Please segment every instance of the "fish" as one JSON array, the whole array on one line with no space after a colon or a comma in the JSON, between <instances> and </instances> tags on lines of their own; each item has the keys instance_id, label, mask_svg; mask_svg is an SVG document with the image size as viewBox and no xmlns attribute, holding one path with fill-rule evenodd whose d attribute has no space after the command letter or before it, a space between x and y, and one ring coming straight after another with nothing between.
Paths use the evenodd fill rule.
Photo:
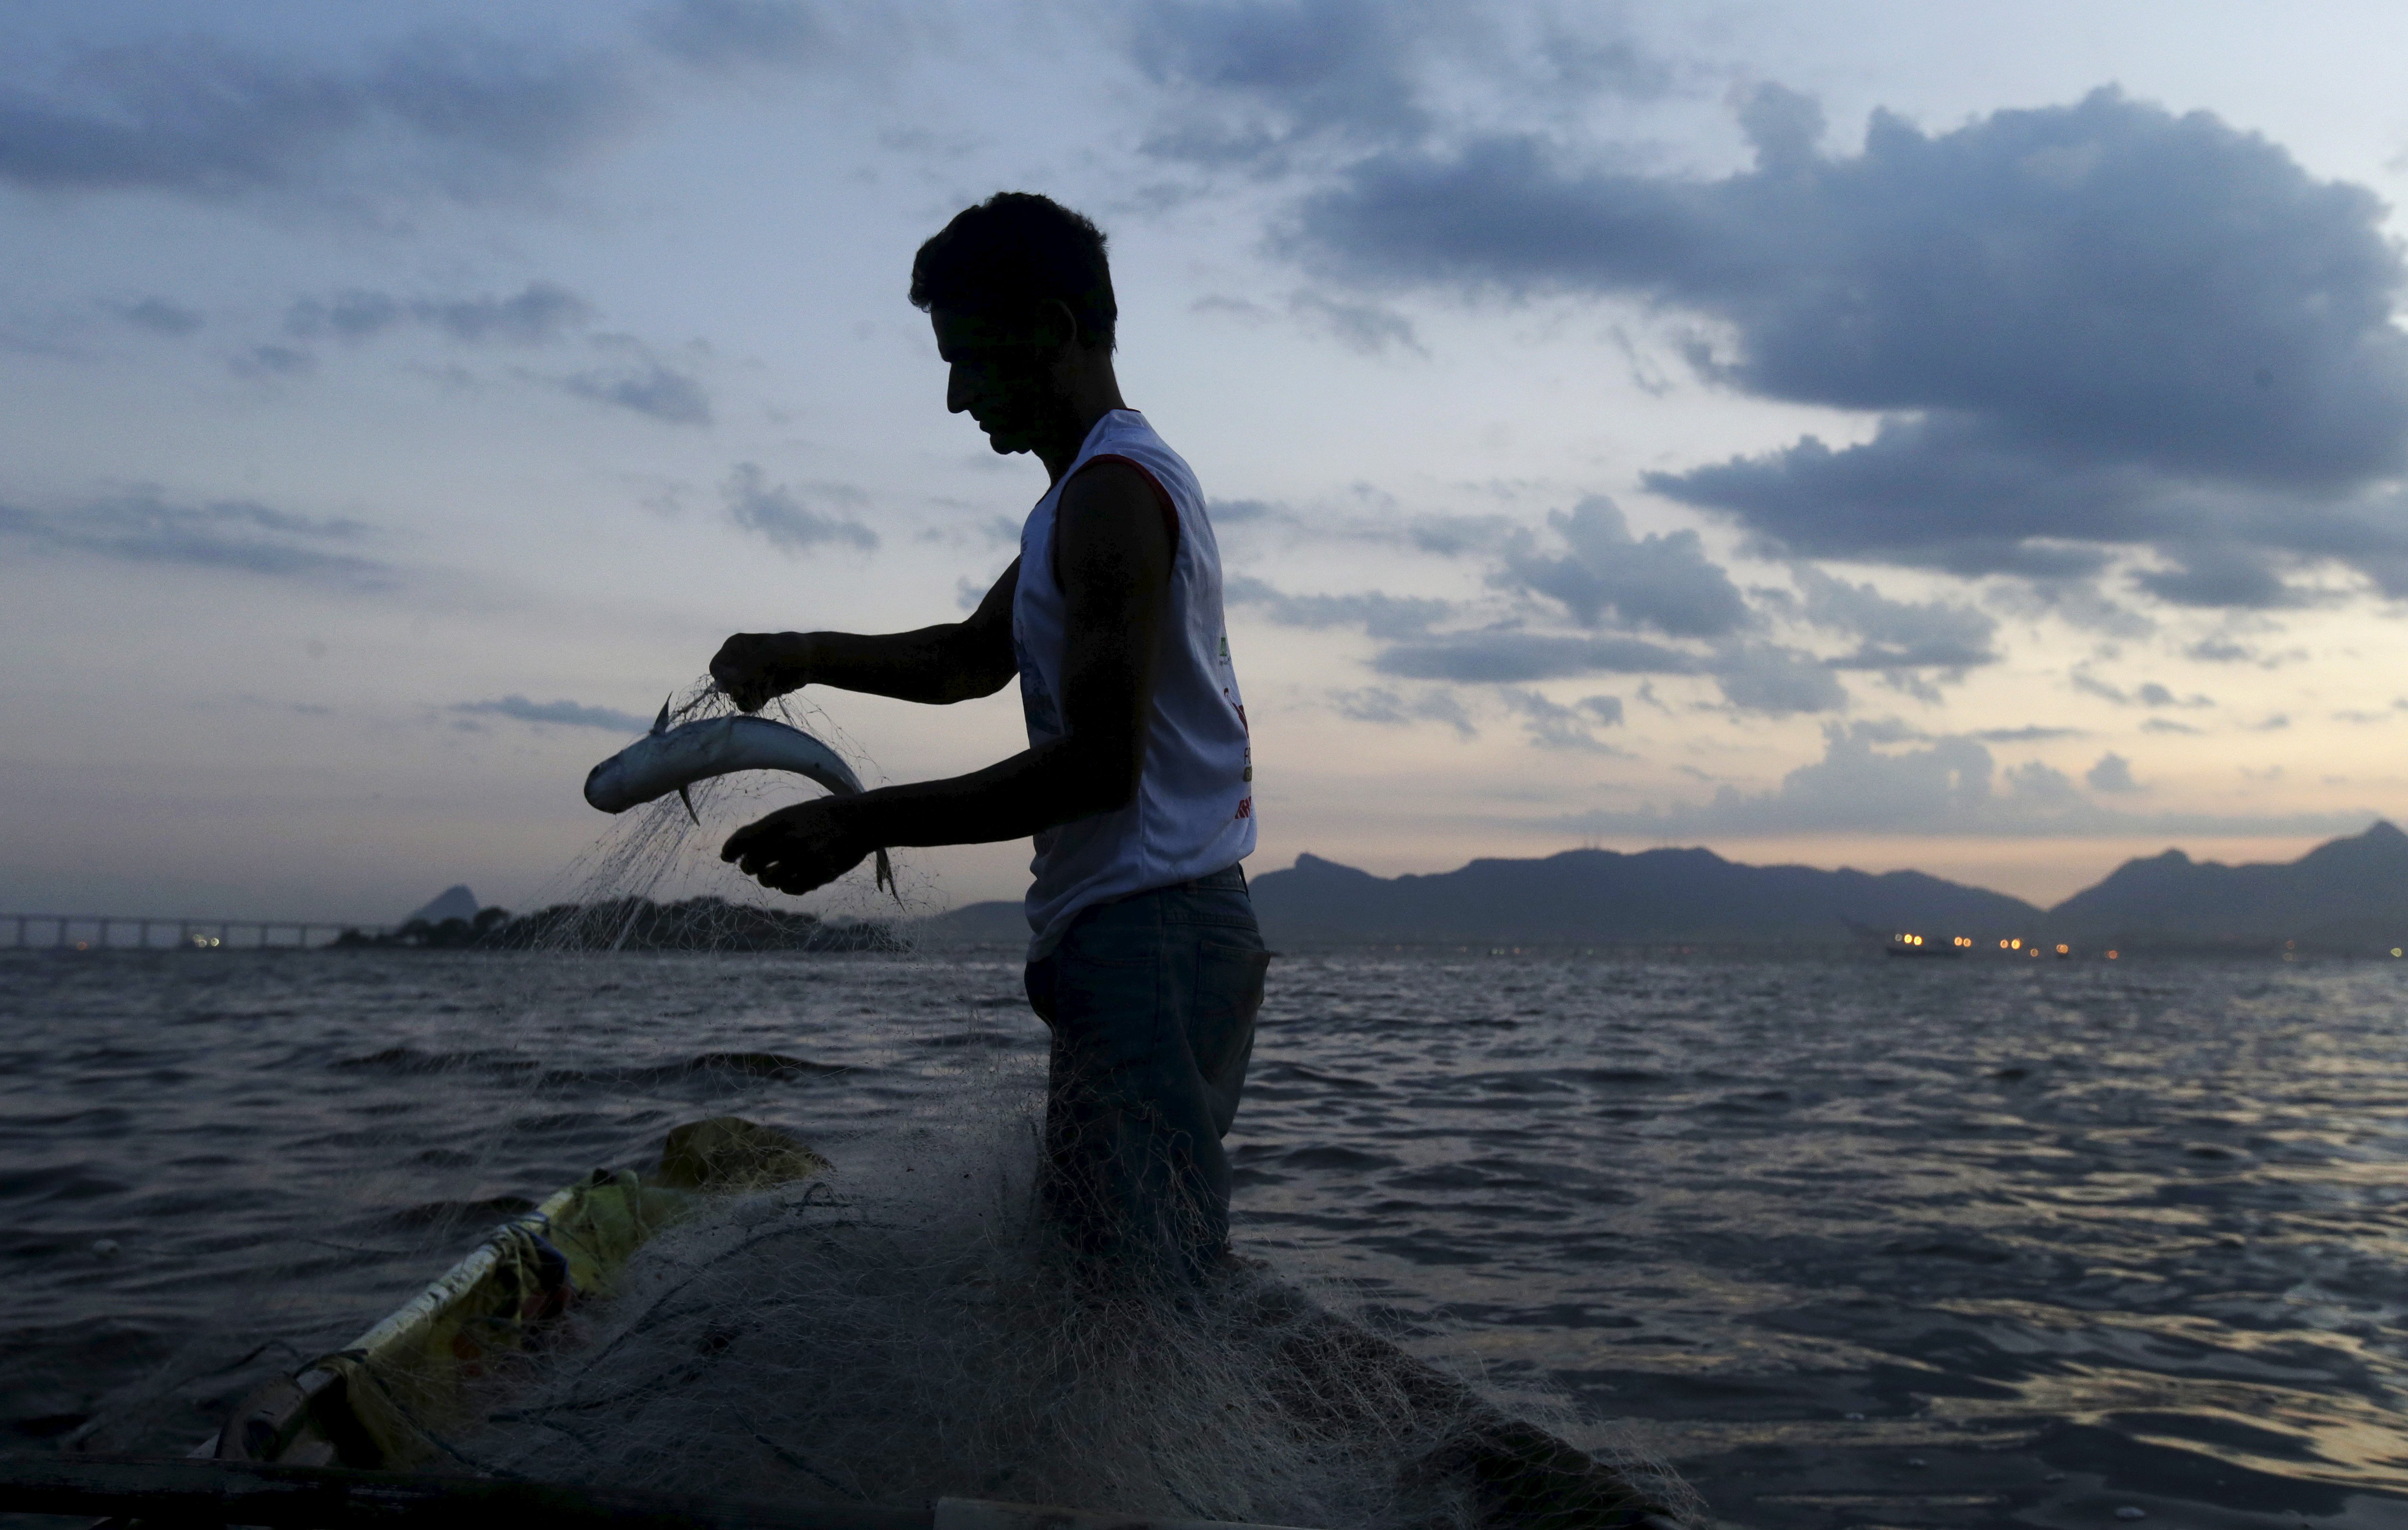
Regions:
<instances>
[{"instance_id":1,"label":"fish","mask_svg":"<svg viewBox=\"0 0 2408 1530\"><path fill-rule=\"evenodd\" d=\"M669 727L670 703L666 701L647 736L593 767L584 783L584 800L598 810L617 814L675 792L696 824L700 822L688 789L695 782L745 770L781 770L802 775L838 796L859 794L865 788L849 764L823 740L787 723L752 715L723 716ZM897 896L887 850L876 851L875 875L878 887Z\"/></svg>"}]
</instances>

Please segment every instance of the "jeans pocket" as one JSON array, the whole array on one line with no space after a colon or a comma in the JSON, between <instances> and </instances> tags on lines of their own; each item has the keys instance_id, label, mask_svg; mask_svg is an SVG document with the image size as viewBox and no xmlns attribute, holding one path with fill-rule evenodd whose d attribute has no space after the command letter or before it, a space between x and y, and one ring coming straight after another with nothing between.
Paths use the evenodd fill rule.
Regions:
<instances>
[{"instance_id":1,"label":"jeans pocket","mask_svg":"<svg viewBox=\"0 0 2408 1530\"><path fill-rule=\"evenodd\" d=\"M1256 944L1249 947L1206 939L1198 945L1197 979L1189 1013L1189 1051L1202 1080L1214 1095L1219 1128L1225 1133L1233 1115L1251 1053L1256 1017L1262 1004L1270 952Z\"/></svg>"}]
</instances>

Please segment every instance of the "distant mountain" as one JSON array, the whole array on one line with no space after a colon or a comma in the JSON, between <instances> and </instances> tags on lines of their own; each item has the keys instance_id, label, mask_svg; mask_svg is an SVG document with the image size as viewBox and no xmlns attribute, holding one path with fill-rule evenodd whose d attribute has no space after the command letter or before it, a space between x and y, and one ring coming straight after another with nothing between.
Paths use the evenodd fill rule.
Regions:
<instances>
[{"instance_id":1,"label":"distant mountain","mask_svg":"<svg viewBox=\"0 0 2408 1530\"><path fill-rule=\"evenodd\" d=\"M2018 899L1914 872L1826 871L1803 866L1752 866L1729 862L1701 848L1626 853L1597 850L1567 851L1541 859L1482 859L1452 872L1384 879L1306 853L1292 869L1263 874L1253 881L1255 907L1271 943L1318 941L1354 943L1724 941L1760 943L1843 943L1861 934L1907 929L1988 938L2033 933L2042 922L2042 910Z\"/></svg>"},{"instance_id":2,"label":"distant mountain","mask_svg":"<svg viewBox=\"0 0 2408 1530\"><path fill-rule=\"evenodd\" d=\"M2194 862L2179 850L2128 862L2106 879L2049 910L2050 930L2092 943L2110 941L2129 945L2252 945L2294 940L2306 949L2376 951L2408 943L2408 834L2380 820L2358 836L2328 841L2293 863L2231 865Z\"/></svg>"},{"instance_id":3,"label":"distant mountain","mask_svg":"<svg viewBox=\"0 0 2408 1530\"><path fill-rule=\"evenodd\" d=\"M1706 850L1575 851L1538 859L1481 859L1452 872L1385 879L1310 854L1252 879L1254 905L1271 943L1568 943L1690 941L1840 944L1860 935L1913 930L1982 940L2042 935L2091 947L2278 948L2287 939L2307 951L2384 951L2408 944L2408 834L2380 821L2359 836L2330 841L2287 865L2198 864L2177 850L2130 863L2045 913L2022 900L1911 871L1879 874L1733 864ZM980 902L917 923L914 937L928 944L1025 944L1027 930L1018 902Z\"/></svg>"},{"instance_id":4,"label":"distant mountain","mask_svg":"<svg viewBox=\"0 0 2408 1530\"><path fill-rule=\"evenodd\" d=\"M940 915L931 916L901 928L910 940L932 946L977 945L1026 946L1030 934L1023 904L1018 901L982 901L962 906Z\"/></svg>"},{"instance_id":5,"label":"distant mountain","mask_svg":"<svg viewBox=\"0 0 2408 1530\"><path fill-rule=\"evenodd\" d=\"M424 921L430 924L439 924L447 919L457 918L473 922L481 908L470 889L463 883L449 888L434 899L409 915L406 921Z\"/></svg>"}]
</instances>

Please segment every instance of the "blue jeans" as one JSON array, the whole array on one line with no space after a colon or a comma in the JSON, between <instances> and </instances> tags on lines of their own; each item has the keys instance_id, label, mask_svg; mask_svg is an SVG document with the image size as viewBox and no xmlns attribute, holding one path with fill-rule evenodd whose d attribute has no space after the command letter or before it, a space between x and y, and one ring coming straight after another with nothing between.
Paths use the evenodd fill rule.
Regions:
<instances>
[{"instance_id":1,"label":"blue jeans","mask_svg":"<svg viewBox=\"0 0 2408 1530\"><path fill-rule=\"evenodd\" d=\"M1091 907L1078 916L1051 954L1026 967L1030 1004L1052 1030L1042 1205L1075 1251L1130 1273L1195 1277L1216 1263L1227 1248L1230 1167L1221 1141L1237 1113L1268 963L1241 870L1235 865L1222 872Z\"/></svg>"}]
</instances>

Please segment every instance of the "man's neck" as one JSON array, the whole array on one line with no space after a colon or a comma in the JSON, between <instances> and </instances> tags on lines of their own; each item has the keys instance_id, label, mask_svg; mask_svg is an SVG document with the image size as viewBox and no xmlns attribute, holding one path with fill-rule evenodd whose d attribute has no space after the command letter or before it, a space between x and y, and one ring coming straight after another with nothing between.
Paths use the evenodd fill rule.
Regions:
<instances>
[{"instance_id":1,"label":"man's neck","mask_svg":"<svg viewBox=\"0 0 2408 1530\"><path fill-rule=\"evenodd\" d=\"M1069 468L1096 422L1108 412L1127 408L1120 393L1109 350L1078 354L1068 364L1064 380L1062 429L1039 446L1037 452L1048 471L1050 483L1058 483Z\"/></svg>"}]
</instances>

